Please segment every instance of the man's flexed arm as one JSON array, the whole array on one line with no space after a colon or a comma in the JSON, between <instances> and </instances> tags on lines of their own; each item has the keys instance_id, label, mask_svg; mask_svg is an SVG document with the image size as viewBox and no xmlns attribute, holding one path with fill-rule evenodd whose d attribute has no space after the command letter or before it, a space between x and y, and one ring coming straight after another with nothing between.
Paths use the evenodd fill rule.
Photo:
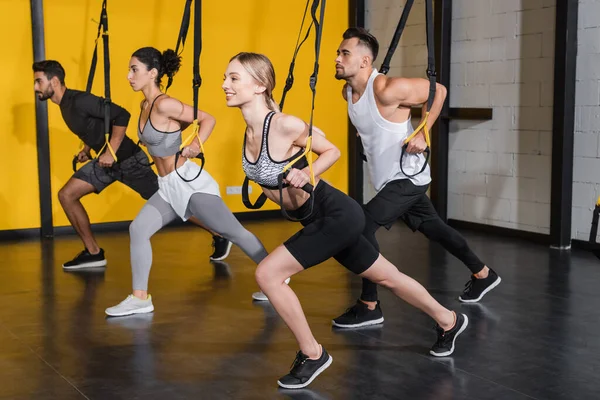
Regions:
<instances>
[{"instance_id":1,"label":"man's flexed arm","mask_svg":"<svg viewBox=\"0 0 600 400\"><path fill-rule=\"evenodd\" d=\"M376 94L379 101L385 106L407 107L422 106L422 122L426 115L427 111L427 102L429 94L429 81L422 78L387 78L385 84L378 85L376 89ZM427 126L430 130L440 114L447 95L447 89L442 85L436 82L436 92L428 118L427 122ZM413 153L421 153L426 147L426 143L423 130L410 141L406 152Z\"/></svg>"}]
</instances>

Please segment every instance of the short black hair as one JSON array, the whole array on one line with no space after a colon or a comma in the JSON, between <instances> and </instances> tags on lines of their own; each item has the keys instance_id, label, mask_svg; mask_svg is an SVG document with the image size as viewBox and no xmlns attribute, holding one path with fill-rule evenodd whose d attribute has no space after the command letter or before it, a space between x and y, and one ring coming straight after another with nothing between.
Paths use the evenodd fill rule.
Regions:
<instances>
[{"instance_id":1,"label":"short black hair","mask_svg":"<svg viewBox=\"0 0 600 400\"><path fill-rule=\"evenodd\" d=\"M34 62L32 67L34 72L43 72L48 80L50 80L54 77L57 77L62 85L66 84L65 83L65 71L61 64L57 61L53 60L45 60L41 61Z\"/></svg>"},{"instance_id":2,"label":"short black hair","mask_svg":"<svg viewBox=\"0 0 600 400\"><path fill-rule=\"evenodd\" d=\"M359 27L351 27L346 30L343 35L343 39L345 40L353 38L359 38L359 43L369 48L373 55L373 62L377 57L379 49L379 45L377 39L370 33L366 29Z\"/></svg>"}]
</instances>

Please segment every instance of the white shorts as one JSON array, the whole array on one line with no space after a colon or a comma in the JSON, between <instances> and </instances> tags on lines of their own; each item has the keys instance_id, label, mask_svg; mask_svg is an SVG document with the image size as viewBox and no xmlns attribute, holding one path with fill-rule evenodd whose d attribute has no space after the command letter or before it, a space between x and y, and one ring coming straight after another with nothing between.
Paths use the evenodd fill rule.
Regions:
<instances>
[{"instance_id":1,"label":"white shorts","mask_svg":"<svg viewBox=\"0 0 600 400\"><path fill-rule=\"evenodd\" d=\"M161 197L172 206L177 214L186 222L191 216L191 212L188 209L188 204L191 197L194 193L204 193L214 195L220 197L220 189L218 184L206 170L203 170L199 177L189 182L185 182L179 175L189 180L195 177L200 170L200 166L190 160L186 160L184 164L176 170L163 177L159 176L158 181L159 188L158 192Z\"/></svg>"}]
</instances>

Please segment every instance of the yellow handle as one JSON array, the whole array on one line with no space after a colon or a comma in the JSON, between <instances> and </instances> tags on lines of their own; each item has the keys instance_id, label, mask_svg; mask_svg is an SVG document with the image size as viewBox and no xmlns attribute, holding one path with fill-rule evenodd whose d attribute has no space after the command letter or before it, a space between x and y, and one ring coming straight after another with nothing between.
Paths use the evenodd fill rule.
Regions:
<instances>
[{"instance_id":1,"label":"yellow handle","mask_svg":"<svg viewBox=\"0 0 600 400\"><path fill-rule=\"evenodd\" d=\"M304 152L300 155L290 162L283 168L282 173L288 170L299 160L306 155L309 168L310 176L310 182L313 187L315 186L315 180L314 173L312 165L312 135L309 135Z\"/></svg>"},{"instance_id":2,"label":"yellow handle","mask_svg":"<svg viewBox=\"0 0 600 400\"><path fill-rule=\"evenodd\" d=\"M428 118L429 116L429 112L426 112L425 116L423 120L414 130L412 134L408 136L404 143L404 144L408 144L422 129L424 132L425 138L427 146L430 147L430 138L429 129L427 125Z\"/></svg>"},{"instance_id":3,"label":"yellow handle","mask_svg":"<svg viewBox=\"0 0 600 400\"><path fill-rule=\"evenodd\" d=\"M199 142L200 148L201 153L204 153L203 143L202 142L199 135L199 124L197 119L193 121L192 126L192 132L188 137L183 140L180 146L180 150L183 150L183 148L189 145L190 145L194 138L195 137L197 137Z\"/></svg>"},{"instance_id":4,"label":"yellow handle","mask_svg":"<svg viewBox=\"0 0 600 400\"><path fill-rule=\"evenodd\" d=\"M113 157L114 161L117 162L117 158L116 154L113 149L109 142L109 136L110 136L107 132L105 135L105 143L97 154L100 155L104 149L106 147Z\"/></svg>"}]
</instances>

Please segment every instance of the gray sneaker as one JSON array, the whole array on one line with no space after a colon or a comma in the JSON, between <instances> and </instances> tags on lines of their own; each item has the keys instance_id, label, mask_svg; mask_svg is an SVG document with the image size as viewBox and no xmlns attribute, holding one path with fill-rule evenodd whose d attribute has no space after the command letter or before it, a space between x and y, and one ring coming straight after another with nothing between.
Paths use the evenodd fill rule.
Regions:
<instances>
[{"instance_id":1,"label":"gray sneaker","mask_svg":"<svg viewBox=\"0 0 600 400\"><path fill-rule=\"evenodd\" d=\"M135 314L139 314L152 312L154 309L151 296L150 294L146 300L139 299L131 294L126 297L126 299L117 305L106 309L105 312L108 316L123 316Z\"/></svg>"}]
</instances>

